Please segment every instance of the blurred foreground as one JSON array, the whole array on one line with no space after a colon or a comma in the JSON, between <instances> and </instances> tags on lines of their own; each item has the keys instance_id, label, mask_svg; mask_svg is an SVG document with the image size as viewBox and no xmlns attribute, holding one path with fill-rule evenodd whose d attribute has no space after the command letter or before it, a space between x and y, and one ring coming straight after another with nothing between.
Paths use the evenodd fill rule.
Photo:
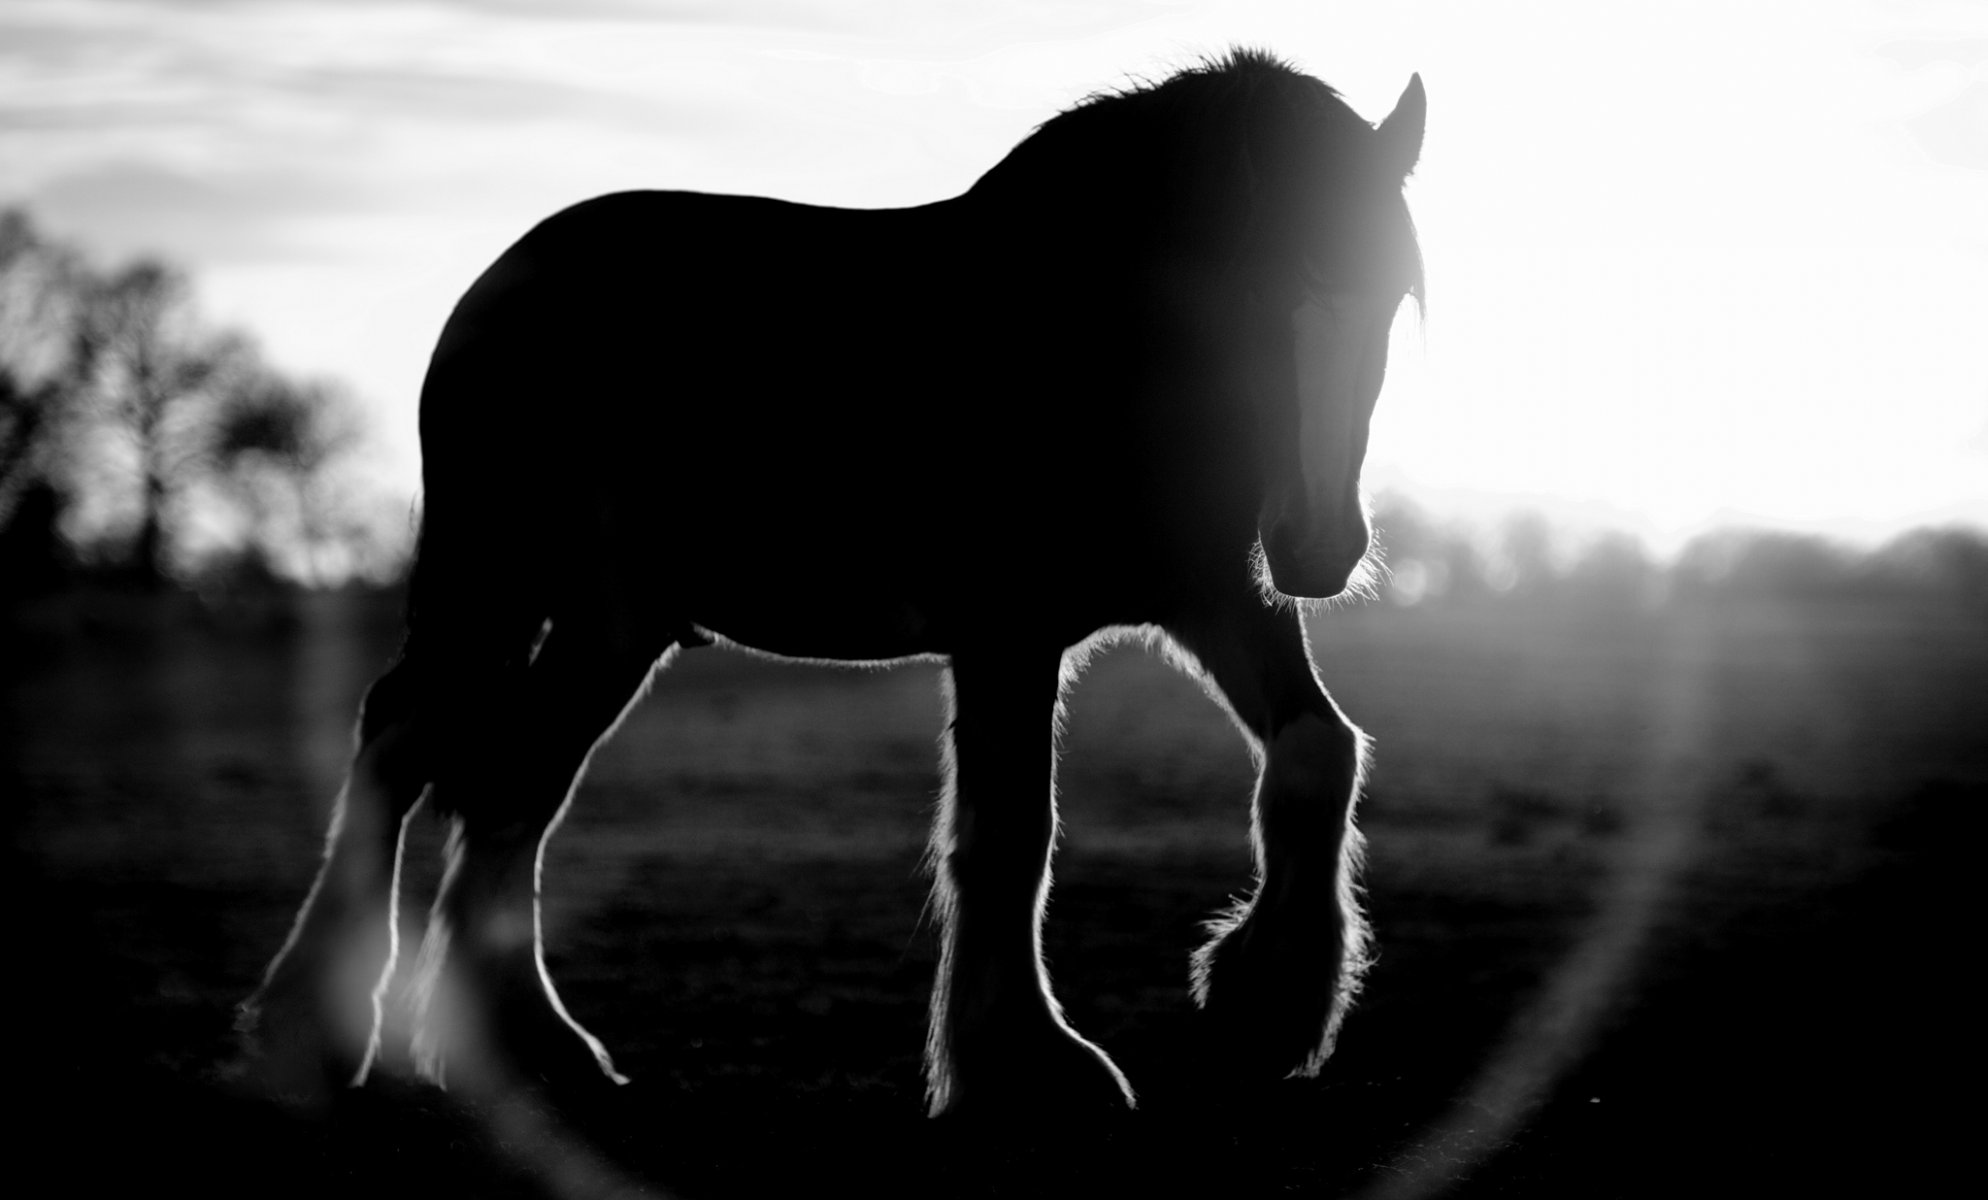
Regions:
<instances>
[{"instance_id":1,"label":"blurred foreground","mask_svg":"<svg viewBox=\"0 0 1988 1200\"><path fill-rule=\"evenodd\" d=\"M310 881L358 695L394 646L396 601L377 592L273 593L217 608L182 594L71 590L20 604L0 644L0 786L13 822L14 911L28 938L16 989L16 1098L35 1114L15 1145L18 1170L83 1194L164 1183L214 1194L557 1195L619 1178L685 1195L1424 1194L1547 1196L1799 1194L1824 1185L1921 1195L1960 1163L1981 1056L1961 999L1988 782L1988 610L1967 590L1729 588L1497 595L1338 609L1315 619L1315 652L1334 695L1379 744L1364 815L1381 960L1322 1080L1212 1107L1169 1090L1169 1046L1189 1017L1185 964L1201 919L1246 885L1249 763L1239 738L1196 687L1135 646L1102 655L1074 697L1061 779L1066 826L1048 945L1072 1021L1115 1054L1150 1104L1122 1129L986 1148L923 1121L918 1061L933 956L918 862L937 779L938 668L859 673L773 664L714 648L684 655L601 754L547 861L547 941L566 1000L635 1079L624 1105L557 1146L409 1081L398 1063L328 1114L293 1114L259 1104L230 1083L232 1006L252 989ZM406 908L422 912L440 833L417 818Z\"/></svg>"}]
</instances>

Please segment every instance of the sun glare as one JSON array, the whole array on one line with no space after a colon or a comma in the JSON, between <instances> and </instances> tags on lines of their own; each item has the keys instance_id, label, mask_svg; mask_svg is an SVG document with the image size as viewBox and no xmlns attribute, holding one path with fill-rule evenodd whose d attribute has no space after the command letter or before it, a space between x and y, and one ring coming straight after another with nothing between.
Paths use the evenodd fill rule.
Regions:
<instances>
[{"instance_id":1,"label":"sun glare","mask_svg":"<svg viewBox=\"0 0 1988 1200\"><path fill-rule=\"evenodd\" d=\"M1874 38L1825 36L1821 27L1756 25L1723 29L1720 48L1672 23L1650 27L1643 53L1618 59L1590 51L1554 76L1558 99L1525 80L1494 84L1481 65L1452 61L1448 88L1432 85L1430 142L1410 195L1423 236L1431 296L1426 324L1398 324L1389 389L1376 421L1372 475L1383 484L1448 498L1458 508L1530 505L1590 523L1630 527L1664 550L1717 523L1757 523L1873 540L1914 521L1988 520L1988 361L1964 350L1988 324L1988 298L1979 287L1988 247L1952 200L1981 182L1934 169L1905 146L1892 95L1902 82L1877 59ZM1669 83L1678 63L1708 57L1733 60L1731 71L1694 72L1688 88ZM1612 29L1618 39L1639 27L1627 17Z\"/></svg>"}]
</instances>

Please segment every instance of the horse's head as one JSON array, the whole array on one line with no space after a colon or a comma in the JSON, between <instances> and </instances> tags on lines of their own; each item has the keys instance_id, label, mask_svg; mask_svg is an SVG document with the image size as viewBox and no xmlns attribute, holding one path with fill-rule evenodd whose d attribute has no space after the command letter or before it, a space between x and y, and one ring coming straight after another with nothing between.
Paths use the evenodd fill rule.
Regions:
<instances>
[{"instance_id":1,"label":"horse's head","mask_svg":"<svg viewBox=\"0 0 1988 1200\"><path fill-rule=\"evenodd\" d=\"M1381 385L1393 316L1406 295L1421 295L1420 256L1401 190L1422 149L1425 102L1418 76L1379 127L1362 120L1329 86L1260 51L1238 50L1149 85L1093 97L1050 120L975 185L971 199L985 215L983 270L1019 281L1001 303L1030 313L1030 330L1065 328L1101 361L1143 358L1147 396L1182 394L1219 402L1218 411L1196 413L1192 447L1166 466L1198 478L1197 498L1222 511L1216 527L1225 545L1253 520L1271 586L1292 597L1328 597L1344 591L1368 550L1369 532L1359 484L1369 421ZM1095 300L1099 288L1131 280L1141 301L1124 320Z\"/></svg>"},{"instance_id":2,"label":"horse's head","mask_svg":"<svg viewBox=\"0 0 1988 1200\"><path fill-rule=\"evenodd\" d=\"M1360 484L1370 421L1382 386L1393 319L1404 298L1420 292L1420 260L1401 187L1420 154L1426 106L1419 76L1412 79L1392 114L1376 127L1343 119L1310 124L1316 151L1292 156L1296 185L1280 189L1289 198L1268 216L1266 285L1251 296L1257 333L1259 424L1264 486L1257 527L1269 584L1292 597L1327 598L1345 590L1369 551L1370 530Z\"/></svg>"}]
</instances>

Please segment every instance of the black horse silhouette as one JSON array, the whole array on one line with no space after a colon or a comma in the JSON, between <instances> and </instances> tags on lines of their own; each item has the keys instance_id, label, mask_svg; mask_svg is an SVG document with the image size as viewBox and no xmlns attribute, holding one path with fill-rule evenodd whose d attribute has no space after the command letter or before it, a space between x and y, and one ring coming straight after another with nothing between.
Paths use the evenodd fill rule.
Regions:
<instances>
[{"instance_id":1,"label":"black horse silhouette","mask_svg":"<svg viewBox=\"0 0 1988 1200\"><path fill-rule=\"evenodd\" d=\"M453 822L446 871L421 950L416 1059L451 1087L538 1079L557 1089L617 1080L606 1051L565 1012L541 961L537 897L540 851L594 748L676 648L720 641L783 657L849 663L941 657L948 667L947 787L929 853L943 940L926 1053L933 1114L1042 1105L1123 1109L1134 1096L1116 1065L1066 1023L1042 966L1040 933L1056 827L1053 732L1063 692L1088 646L1127 630L1156 637L1229 708L1261 765L1252 814L1257 883L1192 958L1192 989L1214 1059L1241 1081L1314 1073L1328 1054L1366 959L1366 928L1354 898L1361 840L1350 819L1366 762L1365 741L1316 680L1296 598L1335 596L1364 568L1370 537L1358 481L1395 310L1420 288L1420 258L1401 188L1420 153L1426 104L1418 77L1378 127L1361 120L1329 87L1259 52L1238 51L1141 88L1093 97L1047 122L960 197L916 208L858 212L735 196L640 191L599 197L552 216L505 253L460 301L436 348L422 395L425 504L404 649L365 697L354 758L316 885L243 1019L280 1086L362 1081L373 1058L394 948L395 887L404 819L424 795Z\"/></svg>"}]
</instances>

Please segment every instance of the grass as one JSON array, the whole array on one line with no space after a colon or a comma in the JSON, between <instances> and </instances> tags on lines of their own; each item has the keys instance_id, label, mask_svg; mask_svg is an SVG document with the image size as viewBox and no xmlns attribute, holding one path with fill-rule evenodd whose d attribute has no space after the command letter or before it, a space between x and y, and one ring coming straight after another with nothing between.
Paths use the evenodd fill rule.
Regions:
<instances>
[{"instance_id":1,"label":"grass","mask_svg":"<svg viewBox=\"0 0 1988 1200\"><path fill-rule=\"evenodd\" d=\"M1321 674L1379 747L1365 814L1381 960L1323 1078L1213 1109L1173 1093L1173 1050L1190 1018L1184 966L1200 920L1246 884L1249 760L1225 716L1193 685L1135 646L1101 656L1072 699L1061 780L1066 827L1047 946L1072 1020L1116 1055L1155 1105L1136 1122L1075 1144L972 1146L920 1119L918 1059L933 953L917 866L936 784L937 668L863 674L784 666L706 649L683 657L601 754L547 861L549 956L568 1002L638 1080L625 1111L588 1134L619 1177L683 1194L1037 1195L1058 1178L1080 1193L1592 1195L1791 1190L1856 1182L1912 1194L1954 1161L1960 1128L1938 1090L1980 1066L1960 1032L1967 865L1988 796L1988 620L1957 605L1752 600L1643 609L1513 604L1335 610L1313 627ZM393 610L375 599L330 596L216 619L178 604L81 597L21 614L4 642L4 787L12 819L16 911L25 914L21 1085L39 1101L23 1156L60 1165L76 1191L180 1177L213 1192L354 1192L545 1195L564 1177L431 1090L389 1074L327 1119L309 1120L241 1098L224 1084L230 1006L249 991L309 882L358 693L393 645ZM433 829L411 846L411 890L433 887Z\"/></svg>"}]
</instances>

